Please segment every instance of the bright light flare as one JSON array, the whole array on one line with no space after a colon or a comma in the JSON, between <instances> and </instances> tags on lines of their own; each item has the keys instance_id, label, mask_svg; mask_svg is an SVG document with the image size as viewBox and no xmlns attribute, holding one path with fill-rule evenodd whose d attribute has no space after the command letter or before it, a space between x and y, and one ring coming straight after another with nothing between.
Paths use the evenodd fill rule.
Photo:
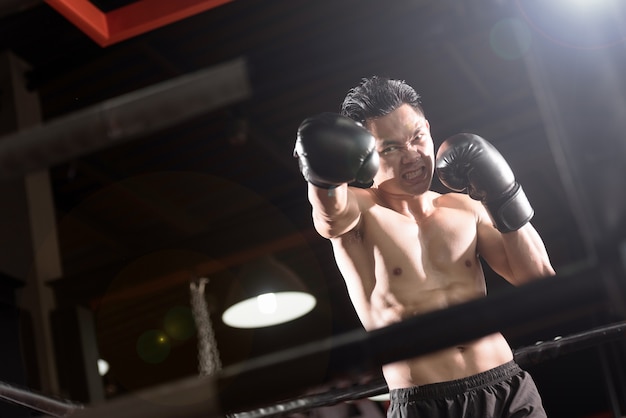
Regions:
<instances>
[{"instance_id":1,"label":"bright light flare","mask_svg":"<svg viewBox=\"0 0 626 418\"><path fill-rule=\"evenodd\" d=\"M97 364L100 377L101 376L103 376L107 374L109 370L110 367L108 362L106 360L102 359L98 359Z\"/></svg>"},{"instance_id":2,"label":"bright light flare","mask_svg":"<svg viewBox=\"0 0 626 418\"><path fill-rule=\"evenodd\" d=\"M272 314L276 312L277 306L277 301L275 293L267 293L257 296L257 302L260 313L265 314Z\"/></svg>"},{"instance_id":3,"label":"bright light flare","mask_svg":"<svg viewBox=\"0 0 626 418\"><path fill-rule=\"evenodd\" d=\"M532 29L546 38L558 44L579 49L596 49L609 47L623 42L626 38L626 31L623 23L626 19L626 1L622 0L516 0L516 5L521 13L520 18L524 19Z\"/></svg>"}]
</instances>

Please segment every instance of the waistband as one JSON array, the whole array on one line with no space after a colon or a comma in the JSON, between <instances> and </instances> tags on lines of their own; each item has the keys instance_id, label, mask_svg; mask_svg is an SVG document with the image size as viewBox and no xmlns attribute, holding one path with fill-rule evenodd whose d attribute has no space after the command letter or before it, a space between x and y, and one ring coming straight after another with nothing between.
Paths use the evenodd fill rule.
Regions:
<instances>
[{"instance_id":1,"label":"waistband","mask_svg":"<svg viewBox=\"0 0 626 418\"><path fill-rule=\"evenodd\" d=\"M516 362L513 360L497 367L465 378L444 382L406 388L394 389L390 391L390 398L391 402L403 402L412 401L423 399L435 399L454 396L461 394L470 390L500 382L523 371Z\"/></svg>"}]
</instances>

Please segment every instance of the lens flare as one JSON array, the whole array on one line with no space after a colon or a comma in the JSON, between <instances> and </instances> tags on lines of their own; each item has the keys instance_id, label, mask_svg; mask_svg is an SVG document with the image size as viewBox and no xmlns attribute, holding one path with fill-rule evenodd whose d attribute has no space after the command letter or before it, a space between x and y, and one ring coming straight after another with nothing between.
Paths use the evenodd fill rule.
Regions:
<instances>
[{"instance_id":1,"label":"lens flare","mask_svg":"<svg viewBox=\"0 0 626 418\"><path fill-rule=\"evenodd\" d=\"M163 332L159 330L149 330L139 336L136 347L139 357L144 361L151 364L157 364L162 362L169 356L171 348L170 342L168 336Z\"/></svg>"}]
</instances>

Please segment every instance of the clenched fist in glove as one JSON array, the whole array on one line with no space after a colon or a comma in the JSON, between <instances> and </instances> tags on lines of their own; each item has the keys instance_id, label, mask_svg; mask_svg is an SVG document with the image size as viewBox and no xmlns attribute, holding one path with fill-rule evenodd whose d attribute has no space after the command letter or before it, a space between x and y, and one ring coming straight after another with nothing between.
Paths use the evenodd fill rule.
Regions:
<instances>
[{"instance_id":1,"label":"clenched fist in glove","mask_svg":"<svg viewBox=\"0 0 626 418\"><path fill-rule=\"evenodd\" d=\"M517 230L531 220L534 212L520 184L516 181L513 173L508 164L495 147L478 135L466 133L460 133L446 139L438 150L436 160L436 167L439 179L447 187L458 192L467 191L471 198L481 201L487 209L497 229L504 233Z\"/></svg>"},{"instance_id":2,"label":"clenched fist in glove","mask_svg":"<svg viewBox=\"0 0 626 418\"><path fill-rule=\"evenodd\" d=\"M319 187L330 189L344 183L355 183L362 186L369 186L378 170L379 157L375 147L375 139L372 134L359 123L351 119L338 114L327 112L305 119L301 124L298 130L294 153L298 159L301 172L307 181Z\"/></svg>"}]
</instances>

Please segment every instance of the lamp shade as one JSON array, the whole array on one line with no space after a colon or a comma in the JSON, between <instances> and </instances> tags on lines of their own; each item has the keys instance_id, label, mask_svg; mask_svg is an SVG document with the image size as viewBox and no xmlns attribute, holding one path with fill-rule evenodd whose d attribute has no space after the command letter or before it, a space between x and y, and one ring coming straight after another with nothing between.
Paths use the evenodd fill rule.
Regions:
<instances>
[{"instance_id":1,"label":"lamp shade","mask_svg":"<svg viewBox=\"0 0 626 418\"><path fill-rule=\"evenodd\" d=\"M223 322L231 327L242 328L257 328L270 326L291 321L308 313L316 306L316 300L314 296L307 292L305 286L293 271L271 257L266 257L247 264L242 268L238 277L233 280L232 286L226 300L226 308L222 316Z\"/></svg>"}]
</instances>

